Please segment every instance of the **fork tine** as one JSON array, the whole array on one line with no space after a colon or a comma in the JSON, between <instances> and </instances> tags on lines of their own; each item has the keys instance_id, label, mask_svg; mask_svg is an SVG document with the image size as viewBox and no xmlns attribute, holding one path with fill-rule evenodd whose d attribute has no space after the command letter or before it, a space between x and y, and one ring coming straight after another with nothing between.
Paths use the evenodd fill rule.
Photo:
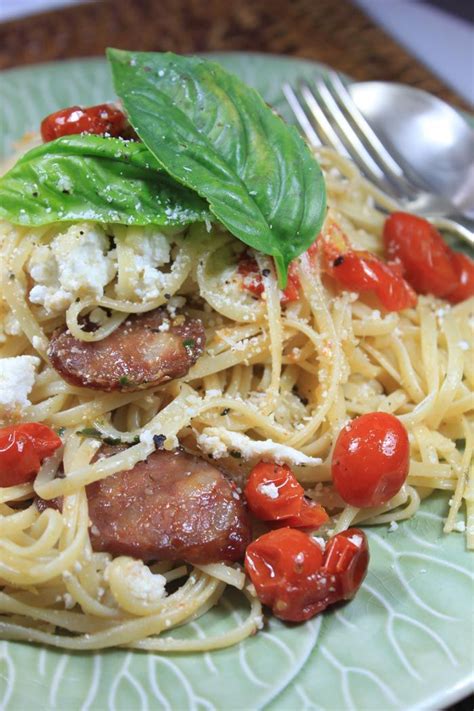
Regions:
<instances>
[{"instance_id":1,"label":"fork tine","mask_svg":"<svg viewBox=\"0 0 474 711\"><path fill-rule=\"evenodd\" d=\"M323 143L314 129L294 91L290 84L284 82L282 89L284 95L303 132L310 143L318 148Z\"/></svg>"},{"instance_id":2,"label":"fork tine","mask_svg":"<svg viewBox=\"0 0 474 711\"><path fill-rule=\"evenodd\" d=\"M346 147L339 137L337 133L323 111L319 103L307 84L302 82L300 86L300 90L303 98L309 110L317 129L322 132L324 138L323 143L330 146L343 155L350 158L351 157Z\"/></svg>"},{"instance_id":3,"label":"fork tine","mask_svg":"<svg viewBox=\"0 0 474 711\"><path fill-rule=\"evenodd\" d=\"M329 69L327 84L333 95L344 108L347 113L358 129L361 135L370 146L371 157L381 166L385 175L397 186L406 193L412 195L414 187L407 179L403 169L383 144L357 106L338 73Z\"/></svg>"},{"instance_id":4,"label":"fork tine","mask_svg":"<svg viewBox=\"0 0 474 711\"><path fill-rule=\"evenodd\" d=\"M364 144L354 130L350 124L330 90L330 86L322 78L315 79L315 85L319 102L324 108L329 117L331 118L351 158L374 183L385 190L389 189L393 192L394 187L389 180L384 171L371 155Z\"/></svg>"}]
</instances>

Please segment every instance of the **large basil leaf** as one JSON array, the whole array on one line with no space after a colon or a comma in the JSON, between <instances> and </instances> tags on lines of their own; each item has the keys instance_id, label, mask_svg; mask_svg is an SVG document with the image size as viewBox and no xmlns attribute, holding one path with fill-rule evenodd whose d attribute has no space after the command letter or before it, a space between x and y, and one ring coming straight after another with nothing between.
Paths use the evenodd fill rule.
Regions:
<instances>
[{"instance_id":1,"label":"large basil leaf","mask_svg":"<svg viewBox=\"0 0 474 711\"><path fill-rule=\"evenodd\" d=\"M320 229L325 214L325 187L320 168L296 129L285 124L263 101L257 93L218 65L199 58L156 53L140 53L109 49L108 57L112 67L115 88L123 103L131 123L138 134L167 172L182 184L194 190L208 201L211 211L234 235L247 244L274 257L282 287L285 283L288 263L310 245Z\"/></svg>"},{"instance_id":2,"label":"large basil leaf","mask_svg":"<svg viewBox=\"0 0 474 711\"><path fill-rule=\"evenodd\" d=\"M0 216L15 224L37 226L59 221L88 220L106 223L117 223L135 225L181 225L205 220L210 216L206 203L195 193L179 184L162 171L156 159L142 143L124 141L92 135L79 135L64 137L37 147L25 154L7 174L0 179Z\"/></svg>"}]
</instances>

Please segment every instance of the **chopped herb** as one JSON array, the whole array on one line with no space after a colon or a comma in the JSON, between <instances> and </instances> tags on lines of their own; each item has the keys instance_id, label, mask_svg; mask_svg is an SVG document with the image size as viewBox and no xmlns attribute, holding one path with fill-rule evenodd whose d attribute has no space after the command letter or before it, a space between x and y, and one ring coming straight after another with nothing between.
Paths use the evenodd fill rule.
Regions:
<instances>
[{"instance_id":1,"label":"chopped herb","mask_svg":"<svg viewBox=\"0 0 474 711\"><path fill-rule=\"evenodd\" d=\"M103 441L104 443L109 445L114 446L122 444L122 440L119 438L110 437L106 436L108 437L103 437Z\"/></svg>"},{"instance_id":2,"label":"chopped herb","mask_svg":"<svg viewBox=\"0 0 474 711\"><path fill-rule=\"evenodd\" d=\"M84 437L90 437L102 440L102 437L101 432L97 429L93 427L86 427L88 428L83 428L83 429L76 432L77 435Z\"/></svg>"},{"instance_id":3,"label":"chopped herb","mask_svg":"<svg viewBox=\"0 0 474 711\"><path fill-rule=\"evenodd\" d=\"M230 456L231 456L237 459L239 459L242 457L242 453L240 451L236 450L232 450L229 452Z\"/></svg>"},{"instance_id":4,"label":"chopped herb","mask_svg":"<svg viewBox=\"0 0 474 711\"><path fill-rule=\"evenodd\" d=\"M183 340L183 346L184 344L185 348L193 348L195 345L195 339L191 338L190 338Z\"/></svg>"},{"instance_id":5,"label":"chopped herb","mask_svg":"<svg viewBox=\"0 0 474 711\"><path fill-rule=\"evenodd\" d=\"M270 269L266 268L262 270L262 275L265 277L267 277L271 274Z\"/></svg>"},{"instance_id":6,"label":"chopped herb","mask_svg":"<svg viewBox=\"0 0 474 711\"><path fill-rule=\"evenodd\" d=\"M56 429L56 433L61 437L64 435L65 431L65 427L60 427Z\"/></svg>"},{"instance_id":7,"label":"chopped herb","mask_svg":"<svg viewBox=\"0 0 474 711\"><path fill-rule=\"evenodd\" d=\"M130 384L130 382L127 376L121 376L119 379L119 384L122 386L126 386Z\"/></svg>"},{"instance_id":8,"label":"chopped herb","mask_svg":"<svg viewBox=\"0 0 474 711\"><path fill-rule=\"evenodd\" d=\"M155 435L154 434L153 439L156 449L162 449L164 444L166 440L166 436L163 434L158 434L160 435Z\"/></svg>"}]
</instances>

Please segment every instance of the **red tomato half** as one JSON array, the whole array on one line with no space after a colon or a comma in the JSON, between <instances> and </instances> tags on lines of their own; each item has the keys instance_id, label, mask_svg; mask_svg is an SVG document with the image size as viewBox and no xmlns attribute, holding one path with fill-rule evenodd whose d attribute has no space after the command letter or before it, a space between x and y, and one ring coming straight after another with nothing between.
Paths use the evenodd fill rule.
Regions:
<instances>
[{"instance_id":1,"label":"red tomato half","mask_svg":"<svg viewBox=\"0 0 474 711\"><path fill-rule=\"evenodd\" d=\"M260 462L254 467L250 473L244 492L249 508L253 515L264 521L275 521L299 514L304 496L304 489L297 481L289 466L272 463Z\"/></svg>"},{"instance_id":2,"label":"red tomato half","mask_svg":"<svg viewBox=\"0 0 474 711\"><path fill-rule=\"evenodd\" d=\"M405 481L409 471L409 443L407 431L401 422L393 415L381 412L373 412L359 417L353 420L340 431L332 456L332 475L334 486L344 501L354 506L364 508L384 504L398 492Z\"/></svg>"},{"instance_id":3,"label":"red tomato half","mask_svg":"<svg viewBox=\"0 0 474 711\"><path fill-rule=\"evenodd\" d=\"M448 294L447 299L453 303L457 303L474 296L474 261L466 255L462 253L453 251L451 255L451 260L458 274L458 281L453 291Z\"/></svg>"},{"instance_id":4,"label":"red tomato half","mask_svg":"<svg viewBox=\"0 0 474 711\"><path fill-rule=\"evenodd\" d=\"M373 292L388 311L396 311L416 306L417 296L402 276L399 268L384 262L369 252L350 249L349 241L346 236L335 223L330 223L321 237L319 242L322 253L324 270L344 288L356 292ZM310 255L314 253L314 244L308 249Z\"/></svg>"},{"instance_id":5,"label":"red tomato half","mask_svg":"<svg viewBox=\"0 0 474 711\"><path fill-rule=\"evenodd\" d=\"M0 486L5 487L18 485L33 480L39 469L43 460L53 454L55 450L62 445L61 439L47 426L37 423L28 423L6 427L0 430Z\"/></svg>"},{"instance_id":6,"label":"red tomato half","mask_svg":"<svg viewBox=\"0 0 474 711\"><path fill-rule=\"evenodd\" d=\"M45 117L41 124L41 134L44 142L48 142L63 136L85 133L87 134L106 135L114 137L122 136L127 127L127 121L124 113L112 105L106 104L102 104L86 108L74 106L60 110Z\"/></svg>"},{"instance_id":7,"label":"red tomato half","mask_svg":"<svg viewBox=\"0 0 474 711\"><path fill-rule=\"evenodd\" d=\"M451 251L438 231L426 219L402 212L395 212L388 217L385 223L383 234L387 256L391 259L399 259L403 265L406 278L418 294L432 294L439 297L445 297L454 289L458 281L457 270L451 259Z\"/></svg>"},{"instance_id":8,"label":"red tomato half","mask_svg":"<svg viewBox=\"0 0 474 711\"><path fill-rule=\"evenodd\" d=\"M351 529L330 539L324 553L318 543L302 532L291 528L282 528L263 535L249 545L246 552L245 567L261 602L270 607L275 615L284 620L296 622L307 620L336 602L352 598L362 583L368 567L369 555L366 537L360 529Z\"/></svg>"},{"instance_id":9,"label":"red tomato half","mask_svg":"<svg viewBox=\"0 0 474 711\"><path fill-rule=\"evenodd\" d=\"M315 530L328 521L329 517L325 509L320 505L303 498L301 504L301 508L297 515L287 517L279 521L277 525L282 525L309 530L310 531Z\"/></svg>"}]
</instances>

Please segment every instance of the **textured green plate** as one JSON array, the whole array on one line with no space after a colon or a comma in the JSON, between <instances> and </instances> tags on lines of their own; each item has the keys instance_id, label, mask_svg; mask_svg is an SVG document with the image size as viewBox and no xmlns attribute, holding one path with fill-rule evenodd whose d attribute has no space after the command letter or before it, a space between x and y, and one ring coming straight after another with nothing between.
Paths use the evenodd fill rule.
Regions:
<instances>
[{"instance_id":1,"label":"textured green plate","mask_svg":"<svg viewBox=\"0 0 474 711\"><path fill-rule=\"evenodd\" d=\"M462 535L442 536L442 520L447 508L447 497L436 497L426 502L416 519L389 533L385 526L369 530L372 559L367 579L354 602L300 626L287 626L273 619L262 632L234 648L201 655L163 656L117 650L93 654L69 654L20 643L0 642L0 708L18 711L29 709L93 710L114 709L133 711L140 709L251 710L265 708L282 711L314 709L412 709L443 707L468 694L473 689L474 645L473 599L474 555L467 553ZM0 76L0 155L6 155L25 131L37 128L43 115L73 103L99 103L114 97L105 61L93 59L52 64L9 71ZM322 68L308 61L246 54L215 55L216 59L260 90L266 100L291 120L279 87L284 79L291 81L302 75L309 77ZM193 628L195 635L222 628L230 616L244 613L231 597Z\"/></svg>"}]
</instances>

